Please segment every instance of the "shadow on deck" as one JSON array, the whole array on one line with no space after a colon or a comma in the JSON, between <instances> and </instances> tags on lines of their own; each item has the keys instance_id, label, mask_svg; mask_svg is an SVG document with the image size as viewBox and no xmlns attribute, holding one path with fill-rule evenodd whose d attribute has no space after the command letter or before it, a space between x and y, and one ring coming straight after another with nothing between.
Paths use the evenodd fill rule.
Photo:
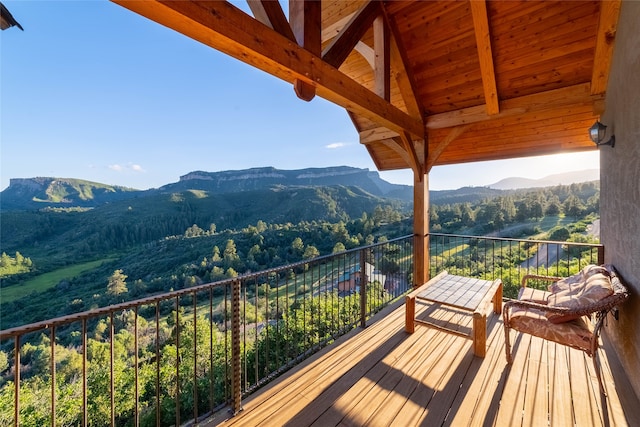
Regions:
<instances>
[{"instance_id":1,"label":"shadow on deck","mask_svg":"<svg viewBox=\"0 0 640 427\"><path fill-rule=\"evenodd\" d=\"M395 425L399 426L482 425L486 426L537 425L566 426L617 426L634 425L640 418L640 407L630 386L611 351L600 349L600 361L608 398L601 397L591 360L582 352L526 335L514 335L513 366L506 365L504 350L504 335L501 317L493 314L488 320L486 358L474 357L470 340L421 326L412 335L404 332L404 304L398 303L381 314L365 329L359 329L344 337L246 399L241 412L232 418L228 412L219 413L199 425L210 427L217 426L382 426ZM467 317L449 310L441 314L443 322L452 322L468 329ZM423 315L436 316L432 307L422 307Z\"/></svg>"}]
</instances>

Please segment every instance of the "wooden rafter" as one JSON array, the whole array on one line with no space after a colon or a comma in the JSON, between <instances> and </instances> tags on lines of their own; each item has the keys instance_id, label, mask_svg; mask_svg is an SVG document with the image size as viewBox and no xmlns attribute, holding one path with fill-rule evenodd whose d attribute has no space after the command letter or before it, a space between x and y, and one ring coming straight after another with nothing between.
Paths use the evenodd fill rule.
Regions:
<instances>
[{"instance_id":1,"label":"wooden rafter","mask_svg":"<svg viewBox=\"0 0 640 427\"><path fill-rule=\"evenodd\" d=\"M397 132L407 131L418 138L424 138L424 126L422 120L410 116L339 71L305 49L226 2L176 1L142 1L112 0L117 4L159 23L290 83L299 79L315 86L318 95L372 121Z\"/></svg>"},{"instance_id":2,"label":"wooden rafter","mask_svg":"<svg viewBox=\"0 0 640 427\"><path fill-rule=\"evenodd\" d=\"M422 110L416 98L413 81L405 66L405 62L403 57L402 52L397 43L397 37L391 37L390 52L391 68L395 81L400 89L400 93L410 116L415 117L422 117Z\"/></svg>"},{"instance_id":3,"label":"wooden rafter","mask_svg":"<svg viewBox=\"0 0 640 427\"><path fill-rule=\"evenodd\" d=\"M277 0L246 0L255 18L262 23L268 26L292 41L296 41L296 38L284 12L280 4Z\"/></svg>"},{"instance_id":4,"label":"wooden rafter","mask_svg":"<svg viewBox=\"0 0 640 427\"><path fill-rule=\"evenodd\" d=\"M565 106L577 105L588 103L595 105L603 99L603 95L591 95L590 91L591 85L588 83L573 86L507 100L500 101L500 113L493 115L488 115L483 106L467 108L446 113L438 114L427 117L426 123L427 129L435 129L451 127L472 123L537 112Z\"/></svg>"},{"instance_id":5,"label":"wooden rafter","mask_svg":"<svg viewBox=\"0 0 640 427\"><path fill-rule=\"evenodd\" d=\"M490 32L489 27L485 0L472 0L470 2L473 19L477 49L479 57L487 114L492 115L499 113L499 104L493 60Z\"/></svg>"},{"instance_id":6,"label":"wooden rafter","mask_svg":"<svg viewBox=\"0 0 640 427\"><path fill-rule=\"evenodd\" d=\"M338 34L324 50L322 54L323 60L338 69L366 32L371 26L376 17L380 15L380 8L378 2L369 2L360 9L360 11L353 15L347 24L340 30Z\"/></svg>"},{"instance_id":7,"label":"wooden rafter","mask_svg":"<svg viewBox=\"0 0 640 427\"><path fill-rule=\"evenodd\" d=\"M386 8L383 8L383 16L392 35L390 44L391 56L391 67L393 71L395 79L408 112L412 117L423 117L423 110L416 96L416 87L415 80L407 64L409 63L405 55L406 49L402 46L399 31L394 21L388 16Z\"/></svg>"},{"instance_id":8,"label":"wooden rafter","mask_svg":"<svg viewBox=\"0 0 640 427\"><path fill-rule=\"evenodd\" d=\"M600 1L600 12L596 44L594 62L591 83L591 94L601 94L605 93L607 87L609 70L611 64L617 28L617 24L620 12L621 0Z\"/></svg>"},{"instance_id":9,"label":"wooden rafter","mask_svg":"<svg viewBox=\"0 0 640 427\"><path fill-rule=\"evenodd\" d=\"M373 25L374 31L374 40L375 62L374 72L375 92L386 101L390 101L390 33L383 17L379 15L374 21Z\"/></svg>"},{"instance_id":10,"label":"wooden rafter","mask_svg":"<svg viewBox=\"0 0 640 427\"><path fill-rule=\"evenodd\" d=\"M408 153L409 163L416 177L419 177L420 181L423 174L423 165L417 155L414 144L409 133L403 132L396 138L394 138L405 150Z\"/></svg>"},{"instance_id":11,"label":"wooden rafter","mask_svg":"<svg viewBox=\"0 0 640 427\"><path fill-rule=\"evenodd\" d=\"M376 143L379 143L391 149L403 158L403 159L409 167L411 164L410 154L406 150L403 144L399 140L399 138L391 138L389 139L384 139L376 141Z\"/></svg>"},{"instance_id":12,"label":"wooden rafter","mask_svg":"<svg viewBox=\"0 0 640 427\"><path fill-rule=\"evenodd\" d=\"M398 132L395 132L383 127L378 127L376 128L369 129L362 131L360 131L359 134L360 143L367 144L378 140L395 138L399 136Z\"/></svg>"}]
</instances>

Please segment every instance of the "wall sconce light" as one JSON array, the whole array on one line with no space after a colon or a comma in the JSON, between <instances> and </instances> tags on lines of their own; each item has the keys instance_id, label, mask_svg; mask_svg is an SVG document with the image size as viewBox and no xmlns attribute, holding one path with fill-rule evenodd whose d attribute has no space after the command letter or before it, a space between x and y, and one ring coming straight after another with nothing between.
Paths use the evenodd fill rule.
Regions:
<instances>
[{"instance_id":1,"label":"wall sconce light","mask_svg":"<svg viewBox=\"0 0 640 427\"><path fill-rule=\"evenodd\" d=\"M589 129L589 135L591 140L598 146L605 145L609 145L614 148L615 142L615 137L613 134L608 141L604 142L606 131L607 126L603 125L601 122L597 121Z\"/></svg>"}]
</instances>

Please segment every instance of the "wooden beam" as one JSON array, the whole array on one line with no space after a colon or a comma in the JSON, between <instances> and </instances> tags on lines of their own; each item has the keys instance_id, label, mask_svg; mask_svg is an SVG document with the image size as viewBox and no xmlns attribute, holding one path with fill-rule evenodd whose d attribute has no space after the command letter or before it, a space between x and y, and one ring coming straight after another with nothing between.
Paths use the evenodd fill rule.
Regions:
<instances>
[{"instance_id":1,"label":"wooden beam","mask_svg":"<svg viewBox=\"0 0 640 427\"><path fill-rule=\"evenodd\" d=\"M277 0L246 0L255 18L262 23L268 26L292 41L296 41L296 38L280 4Z\"/></svg>"},{"instance_id":2,"label":"wooden beam","mask_svg":"<svg viewBox=\"0 0 640 427\"><path fill-rule=\"evenodd\" d=\"M416 177L422 177L423 173L423 166L418 157L412 140L411 139L410 135L404 132L398 136L399 142L398 140L399 145L403 146L408 155L410 161L409 165L410 165Z\"/></svg>"},{"instance_id":3,"label":"wooden beam","mask_svg":"<svg viewBox=\"0 0 640 427\"><path fill-rule=\"evenodd\" d=\"M391 37L389 37L390 51L390 64L388 67L390 75L394 77L399 89L409 115L416 118L422 117L422 111L418 104L415 94L413 81L405 65L405 61L401 50L398 45L398 37L394 31L395 27L392 26L386 13L382 13L386 23L386 27L391 33ZM356 12L339 20L329 27L323 29L323 42L327 41L334 37L341 32L343 27L345 27L355 20ZM375 50L359 40L353 49L359 52L368 62L372 70L376 70L375 59ZM327 52L329 46L323 51ZM381 8L383 12L386 10Z\"/></svg>"},{"instance_id":4,"label":"wooden beam","mask_svg":"<svg viewBox=\"0 0 640 427\"><path fill-rule=\"evenodd\" d=\"M449 144L459 137L462 133L468 129L470 125L463 125L454 127L444 139L440 141L434 150L430 150L429 153L427 163L425 169L426 173L429 173L431 169L435 164L439 157Z\"/></svg>"},{"instance_id":5,"label":"wooden beam","mask_svg":"<svg viewBox=\"0 0 640 427\"><path fill-rule=\"evenodd\" d=\"M414 261L413 276L413 285L415 289L425 284L429 279L429 267L430 263L429 244L429 178L428 174L417 176L414 172L414 177L413 224L414 245L413 250Z\"/></svg>"},{"instance_id":6,"label":"wooden beam","mask_svg":"<svg viewBox=\"0 0 640 427\"><path fill-rule=\"evenodd\" d=\"M413 80L405 65L401 51L397 44L397 39L392 36L390 49L391 57L391 71L399 89L409 115L418 118L423 116L422 111L415 94Z\"/></svg>"},{"instance_id":7,"label":"wooden beam","mask_svg":"<svg viewBox=\"0 0 640 427\"><path fill-rule=\"evenodd\" d=\"M486 111L488 115L496 115L499 111L499 101L497 91L489 27L485 0L472 0L470 2L473 19L476 40L482 78L486 107Z\"/></svg>"},{"instance_id":8,"label":"wooden beam","mask_svg":"<svg viewBox=\"0 0 640 427\"><path fill-rule=\"evenodd\" d=\"M617 24L620 12L621 0L600 1L600 13L596 43L593 69L591 81L591 94L605 94L608 81L609 71L612 59L617 29Z\"/></svg>"},{"instance_id":9,"label":"wooden beam","mask_svg":"<svg viewBox=\"0 0 640 427\"><path fill-rule=\"evenodd\" d=\"M321 31L321 2L318 0L290 0L289 5L289 21L294 35L299 45L316 56L320 56L322 48ZM296 78L293 84L296 95L301 99L306 101L310 101L315 97L316 93L315 87L304 80Z\"/></svg>"},{"instance_id":10,"label":"wooden beam","mask_svg":"<svg viewBox=\"0 0 640 427\"><path fill-rule=\"evenodd\" d=\"M591 87L590 83L576 85L511 99L500 102L500 113L493 115L488 115L483 106L472 107L426 117L426 129L435 129L451 127L467 124L499 119L507 117L553 109L564 106L589 103L596 105L599 100L603 99L604 95L591 95Z\"/></svg>"},{"instance_id":11,"label":"wooden beam","mask_svg":"<svg viewBox=\"0 0 640 427\"><path fill-rule=\"evenodd\" d=\"M361 41L359 41L354 48L354 50L360 53L363 58L367 61L372 70L375 68L375 53L374 49L369 46L365 43Z\"/></svg>"},{"instance_id":12,"label":"wooden beam","mask_svg":"<svg viewBox=\"0 0 640 427\"><path fill-rule=\"evenodd\" d=\"M321 2L318 0L289 0L289 21L294 34L299 46L303 47L310 52L317 56L320 56L322 43L321 36Z\"/></svg>"},{"instance_id":13,"label":"wooden beam","mask_svg":"<svg viewBox=\"0 0 640 427\"><path fill-rule=\"evenodd\" d=\"M373 22L374 36L375 66L374 70L375 92L386 101L390 101L390 33L383 17L379 15Z\"/></svg>"},{"instance_id":14,"label":"wooden beam","mask_svg":"<svg viewBox=\"0 0 640 427\"><path fill-rule=\"evenodd\" d=\"M398 138L387 139L379 140L374 143L368 143L364 145L367 147L372 147L378 144L382 144L392 150L400 156L406 164L407 169L411 167L411 161L409 153L405 149L403 145L399 142ZM382 168L378 167L379 171ZM375 160L374 156L371 157Z\"/></svg>"},{"instance_id":15,"label":"wooden beam","mask_svg":"<svg viewBox=\"0 0 640 427\"><path fill-rule=\"evenodd\" d=\"M365 130L359 132L360 143L365 144L377 141L384 139L390 139L399 137L399 133L388 129L384 127L379 127Z\"/></svg>"},{"instance_id":16,"label":"wooden beam","mask_svg":"<svg viewBox=\"0 0 640 427\"><path fill-rule=\"evenodd\" d=\"M338 69L364 35L369 29L377 16L381 13L378 2L368 2L355 14L351 18L347 24L342 28L338 34L324 50L322 54L323 60Z\"/></svg>"},{"instance_id":17,"label":"wooden beam","mask_svg":"<svg viewBox=\"0 0 640 427\"><path fill-rule=\"evenodd\" d=\"M422 120L412 117L378 96L349 77L300 46L246 14L228 2L174 1L156 1L112 0L113 2L213 48L218 50L292 84L297 78L315 86L318 95L359 115L399 133L405 130L419 138L424 138L425 130Z\"/></svg>"}]
</instances>

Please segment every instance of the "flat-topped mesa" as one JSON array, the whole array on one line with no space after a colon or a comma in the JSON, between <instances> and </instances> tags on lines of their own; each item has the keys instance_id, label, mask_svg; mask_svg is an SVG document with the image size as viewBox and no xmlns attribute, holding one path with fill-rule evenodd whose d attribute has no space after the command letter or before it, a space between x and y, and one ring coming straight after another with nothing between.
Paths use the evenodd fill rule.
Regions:
<instances>
[{"instance_id":1,"label":"flat-topped mesa","mask_svg":"<svg viewBox=\"0 0 640 427\"><path fill-rule=\"evenodd\" d=\"M280 170L273 167L262 167L243 170L235 170L214 172L196 171L191 172L180 177L180 182L191 180L226 181L237 180L266 179L304 180L331 177L335 177L355 174L370 173L368 169L355 168L343 166L338 167L316 168L309 168L297 170Z\"/></svg>"},{"instance_id":2,"label":"flat-topped mesa","mask_svg":"<svg viewBox=\"0 0 640 427\"><path fill-rule=\"evenodd\" d=\"M31 190L36 190L41 189L47 186L50 182L55 180L55 178L45 177L36 177L32 178L11 178L9 182L9 187L6 188L16 189L18 187L25 187Z\"/></svg>"}]
</instances>

